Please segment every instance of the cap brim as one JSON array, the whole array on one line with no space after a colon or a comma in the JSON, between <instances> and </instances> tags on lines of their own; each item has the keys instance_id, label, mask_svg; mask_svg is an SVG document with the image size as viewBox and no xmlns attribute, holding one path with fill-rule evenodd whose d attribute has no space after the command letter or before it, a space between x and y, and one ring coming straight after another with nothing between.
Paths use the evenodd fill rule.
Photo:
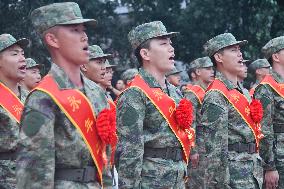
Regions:
<instances>
[{"instance_id":1,"label":"cap brim","mask_svg":"<svg viewBox=\"0 0 284 189\"><path fill-rule=\"evenodd\" d=\"M118 65L110 65L106 66L106 68L118 67L116 66Z\"/></svg>"},{"instance_id":2,"label":"cap brim","mask_svg":"<svg viewBox=\"0 0 284 189\"><path fill-rule=\"evenodd\" d=\"M43 68L43 64L38 64L34 65L30 67L25 67L28 69L35 68L39 68L39 69Z\"/></svg>"},{"instance_id":3,"label":"cap brim","mask_svg":"<svg viewBox=\"0 0 284 189\"><path fill-rule=\"evenodd\" d=\"M22 38L20 39L8 46L1 50L1 52L10 47L16 44L17 46L18 44L21 48L25 48L29 45L30 41L29 40L25 38Z\"/></svg>"},{"instance_id":4,"label":"cap brim","mask_svg":"<svg viewBox=\"0 0 284 189\"><path fill-rule=\"evenodd\" d=\"M179 33L180 32L168 32L170 33L166 33L164 34L158 35L152 38L163 37L171 37L169 38L177 36Z\"/></svg>"},{"instance_id":5,"label":"cap brim","mask_svg":"<svg viewBox=\"0 0 284 189\"><path fill-rule=\"evenodd\" d=\"M79 24L83 24L81 23L92 26L96 26L97 22L96 20L92 19L76 19L62 23L58 24L59 25L66 25Z\"/></svg>"},{"instance_id":6,"label":"cap brim","mask_svg":"<svg viewBox=\"0 0 284 189\"><path fill-rule=\"evenodd\" d=\"M94 59L104 58L109 59L107 58L112 58L112 54L105 54L101 56L91 57L90 56L89 60Z\"/></svg>"}]
</instances>

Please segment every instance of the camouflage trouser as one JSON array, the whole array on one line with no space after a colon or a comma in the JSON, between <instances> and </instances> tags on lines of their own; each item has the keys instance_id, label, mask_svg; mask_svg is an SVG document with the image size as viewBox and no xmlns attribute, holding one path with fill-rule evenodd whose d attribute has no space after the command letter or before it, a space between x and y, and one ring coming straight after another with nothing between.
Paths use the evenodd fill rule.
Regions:
<instances>
[{"instance_id":1,"label":"camouflage trouser","mask_svg":"<svg viewBox=\"0 0 284 189\"><path fill-rule=\"evenodd\" d=\"M229 184L232 189L260 189L262 185L263 181L263 173L261 165L261 160L259 159L254 160L256 161L251 160L243 161L229 161L229 162L230 184Z\"/></svg>"},{"instance_id":2,"label":"camouflage trouser","mask_svg":"<svg viewBox=\"0 0 284 189\"><path fill-rule=\"evenodd\" d=\"M15 170L16 168L15 161L7 160L0 160L0 189L15 189L16 187L16 181Z\"/></svg>"},{"instance_id":3,"label":"camouflage trouser","mask_svg":"<svg viewBox=\"0 0 284 189\"><path fill-rule=\"evenodd\" d=\"M53 188L58 189L101 189L101 187L98 182L94 183L82 183L69 181L65 181L61 180L62 181L55 181L55 187Z\"/></svg>"},{"instance_id":4,"label":"camouflage trouser","mask_svg":"<svg viewBox=\"0 0 284 189\"><path fill-rule=\"evenodd\" d=\"M284 162L283 162L282 166L277 166L278 174L279 172L279 177L278 188L280 189L284 189Z\"/></svg>"},{"instance_id":5,"label":"camouflage trouser","mask_svg":"<svg viewBox=\"0 0 284 189\"><path fill-rule=\"evenodd\" d=\"M187 188L192 189L203 189L205 184L204 183L205 166L203 164L206 162L201 160L200 160L197 168L193 169L191 163L189 163L188 168L188 176L189 178L187 183L186 184Z\"/></svg>"},{"instance_id":6,"label":"camouflage trouser","mask_svg":"<svg viewBox=\"0 0 284 189\"><path fill-rule=\"evenodd\" d=\"M173 160L166 160L158 159L154 160L155 158L149 158L149 160L144 160L143 165L143 169L141 175L142 179L140 183L140 188L143 189L185 189L185 183L184 181L186 173L186 165L183 161L175 162L171 161Z\"/></svg>"}]
</instances>

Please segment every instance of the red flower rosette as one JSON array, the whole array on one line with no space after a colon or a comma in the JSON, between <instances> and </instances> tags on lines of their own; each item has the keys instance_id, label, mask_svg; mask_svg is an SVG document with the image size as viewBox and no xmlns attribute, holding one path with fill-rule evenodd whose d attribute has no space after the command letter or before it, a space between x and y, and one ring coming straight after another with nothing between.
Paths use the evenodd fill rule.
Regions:
<instances>
[{"instance_id":1,"label":"red flower rosette","mask_svg":"<svg viewBox=\"0 0 284 189\"><path fill-rule=\"evenodd\" d=\"M262 105L260 101L261 100L255 99L254 98L250 104L250 114L252 119L256 124L256 129L255 127L256 135L257 139L259 140L264 137L264 136L261 131L261 127L260 123L263 117L263 110Z\"/></svg>"},{"instance_id":2,"label":"red flower rosette","mask_svg":"<svg viewBox=\"0 0 284 189\"><path fill-rule=\"evenodd\" d=\"M261 100L253 99L251 103L250 104L250 111L252 120L256 123L260 123L262 119L263 115L263 110L262 105L260 101Z\"/></svg>"},{"instance_id":3,"label":"red flower rosette","mask_svg":"<svg viewBox=\"0 0 284 189\"><path fill-rule=\"evenodd\" d=\"M180 128L185 131L185 130L190 128L193 121L193 110L192 103L188 100L184 98L183 98L176 109L175 117L176 115L176 120Z\"/></svg>"},{"instance_id":4,"label":"red flower rosette","mask_svg":"<svg viewBox=\"0 0 284 189\"><path fill-rule=\"evenodd\" d=\"M113 108L111 109L103 109L99 114L97 117L96 124L97 131L99 136L103 143L108 144L114 145L117 143L116 126L116 116L115 109Z\"/></svg>"}]
</instances>

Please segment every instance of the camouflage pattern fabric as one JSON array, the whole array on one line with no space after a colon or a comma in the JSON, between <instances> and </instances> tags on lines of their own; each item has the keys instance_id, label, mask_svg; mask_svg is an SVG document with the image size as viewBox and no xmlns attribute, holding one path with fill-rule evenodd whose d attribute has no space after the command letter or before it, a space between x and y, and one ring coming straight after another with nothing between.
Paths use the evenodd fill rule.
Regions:
<instances>
[{"instance_id":1,"label":"camouflage pattern fabric","mask_svg":"<svg viewBox=\"0 0 284 189\"><path fill-rule=\"evenodd\" d=\"M0 107L0 131L1 135L0 144L0 153L4 153L15 152L18 146L19 138L19 129L20 131L19 125L13 117L1 106ZM16 161L14 160L0 160L0 188L3 189L15 189L16 187L16 174L15 176ZM23 104L27 96L28 92L19 87L20 91L20 99Z\"/></svg>"},{"instance_id":2,"label":"camouflage pattern fabric","mask_svg":"<svg viewBox=\"0 0 284 189\"><path fill-rule=\"evenodd\" d=\"M205 162L204 161L200 161L198 167L194 169L189 161L188 169L188 173L189 179L187 185L190 189L195 189L202 188L204 180L203 176L205 172L204 170L205 168L201 163ZM183 92L184 97L192 102L192 103L194 110L194 121L192 125L196 132L196 133L201 131L196 129L201 127L195 127L200 123L201 113L201 104L198 99L198 98L193 92L186 89ZM191 151L191 155L193 155L197 153L203 153L205 150L200 147L196 145ZM193 82L192 85L197 85L201 87L202 87L205 91L207 87L203 85L199 82ZM197 142L197 140L201 139L197 138L196 137L196 144L202 144L202 142Z\"/></svg>"},{"instance_id":3,"label":"camouflage pattern fabric","mask_svg":"<svg viewBox=\"0 0 284 189\"><path fill-rule=\"evenodd\" d=\"M257 69L264 68L269 68L271 66L269 62L268 63L267 59L258 59L254 61L248 66L248 70L249 69L255 72Z\"/></svg>"},{"instance_id":4,"label":"camouflage pattern fabric","mask_svg":"<svg viewBox=\"0 0 284 189\"><path fill-rule=\"evenodd\" d=\"M225 33L216 36L205 43L204 46L203 45L205 55L209 57L213 56L216 52L226 47L233 45L238 45L236 44L243 45L247 43L247 41L245 40L241 41L237 41L235 37L230 33Z\"/></svg>"},{"instance_id":5,"label":"camouflage pattern fabric","mask_svg":"<svg viewBox=\"0 0 284 189\"><path fill-rule=\"evenodd\" d=\"M169 77L167 76L178 74L182 72L182 71L176 69L178 68L174 67L175 68L171 70L171 71L166 74L166 77Z\"/></svg>"},{"instance_id":6,"label":"camouflage pattern fabric","mask_svg":"<svg viewBox=\"0 0 284 189\"><path fill-rule=\"evenodd\" d=\"M100 188L98 182L81 183L72 181L58 180L54 179L55 168L59 166L62 168L83 168L86 166L95 166L87 146L76 128L50 97L49 95L40 91L33 91L27 98L21 122L20 140L19 155L17 161L17 187L23 189L43 188L70 189L89 189ZM84 82L84 86L81 90L89 99L96 115L103 109L109 106L102 90L99 86L82 76ZM61 90L75 88L75 87L61 68L54 64L52 64L49 74L53 77Z\"/></svg>"},{"instance_id":7,"label":"camouflage pattern fabric","mask_svg":"<svg viewBox=\"0 0 284 189\"><path fill-rule=\"evenodd\" d=\"M256 189L261 188L263 174L261 164L261 159L258 153L250 154L246 152L240 153L233 151L228 151L228 145L238 143L252 143L255 141L253 132L236 110L220 92L216 91L208 91L205 96L201 110L201 115L200 132L197 132L196 138L200 138L200 141L205 144L196 143L198 147L204 145L205 149L205 152L200 154L204 166L206 167L204 179L205 184L204 188L229 189L229 188L240 189ZM243 90L240 86L236 86L228 80L219 72L216 73L216 78L222 81L229 90L236 89L242 92ZM249 94L244 95L249 99Z\"/></svg>"},{"instance_id":8,"label":"camouflage pattern fabric","mask_svg":"<svg viewBox=\"0 0 284 189\"><path fill-rule=\"evenodd\" d=\"M273 128L276 128L284 124L284 119L283 115L284 111L284 98L274 91L269 85L265 84L260 84L256 89L254 94L255 98L259 99L261 100L264 112L264 116L261 123L264 136L260 144L260 154L264 161L264 167L263 165L264 170L277 170L279 174L279 182L278 188L284 188L284 133L275 133ZM272 75L275 80L279 83L284 83L284 79L280 75L273 71L272 70Z\"/></svg>"},{"instance_id":9,"label":"camouflage pattern fabric","mask_svg":"<svg viewBox=\"0 0 284 189\"><path fill-rule=\"evenodd\" d=\"M193 61L189 64L189 69L203 68L212 67L213 65L213 64L210 58L208 57L201 57L203 58L198 58Z\"/></svg>"},{"instance_id":10,"label":"camouflage pattern fabric","mask_svg":"<svg viewBox=\"0 0 284 189\"><path fill-rule=\"evenodd\" d=\"M284 49L284 36L279 36L281 37L277 37L272 39L263 47L262 48L262 52L264 56L266 59L270 59L272 55L273 54L281 50L282 49Z\"/></svg>"},{"instance_id":11,"label":"camouflage pattern fabric","mask_svg":"<svg viewBox=\"0 0 284 189\"><path fill-rule=\"evenodd\" d=\"M55 3L40 7L31 12L31 20L33 25L35 29L39 35L43 35L46 30L57 25L67 25L78 24L82 23L94 25L97 23L94 19L83 19L81 11L77 3L71 2L65 2L63 3Z\"/></svg>"},{"instance_id":12,"label":"camouflage pattern fabric","mask_svg":"<svg viewBox=\"0 0 284 189\"><path fill-rule=\"evenodd\" d=\"M26 67L27 69L35 67L39 67L39 68L43 65L36 63L36 61L31 58L26 58Z\"/></svg>"},{"instance_id":13,"label":"camouflage pattern fabric","mask_svg":"<svg viewBox=\"0 0 284 189\"><path fill-rule=\"evenodd\" d=\"M91 45L93 46L89 46L88 49L90 53L89 57L90 61L92 59L104 58L108 58L112 56L111 54L105 54L101 48L97 45Z\"/></svg>"},{"instance_id":14,"label":"camouflage pattern fabric","mask_svg":"<svg viewBox=\"0 0 284 189\"><path fill-rule=\"evenodd\" d=\"M128 35L128 39L130 42L134 50L140 45L147 40L153 38L166 36L170 37L174 36L178 34L178 32L167 32L166 28L161 21L152 21L154 22L145 23L138 26L131 30Z\"/></svg>"},{"instance_id":15,"label":"camouflage pattern fabric","mask_svg":"<svg viewBox=\"0 0 284 189\"><path fill-rule=\"evenodd\" d=\"M17 44L23 48L24 48L29 45L29 40L25 38L24 38L17 40L11 35L9 34L1 34L0 37L0 52L11 46L15 44Z\"/></svg>"},{"instance_id":16,"label":"camouflage pattern fabric","mask_svg":"<svg viewBox=\"0 0 284 189\"><path fill-rule=\"evenodd\" d=\"M183 189L185 186L184 181L184 177L186 173L186 163L183 161L177 161L159 158L143 157L144 152L144 148L163 148L172 147L181 148L181 145L165 120L153 104L142 91L137 88L130 88L121 95L117 102L117 129L119 138L119 142L117 148L117 167L119 178L119 188L124 189L128 188L135 189L137 188L142 189L156 188L154 189ZM148 85L152 88L162 88L155 79L143 69L139 69L139 73ZM182 96L180 94L175 87L167 82L168 89L163 89L164 92L168 94L178 103Z\"/></svg>"}]
</instances>

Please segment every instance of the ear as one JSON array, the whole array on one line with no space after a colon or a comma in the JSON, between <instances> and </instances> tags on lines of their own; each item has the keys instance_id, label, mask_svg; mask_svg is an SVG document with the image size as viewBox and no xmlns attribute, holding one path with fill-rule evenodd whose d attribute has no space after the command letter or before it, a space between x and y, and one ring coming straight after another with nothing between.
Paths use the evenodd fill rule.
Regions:
<instances>
[{"instance_id":1,"label":"ear","mask_svg":"<svg viewBox=\"0 0 284 189\"><path fill-rule=\"evenodd\" d=\"M222 62L222 55L220 53L216 53L212 56L214 56L216 62Z\"/></svg>"},{"instance_id":2,"label":"ear","mask_svg":"<svg viewBox=\"0 0 284 189\"><path fill-rule=\"evenodd\" d=\"M195 72L193 72L189 73L191 74L191 78L196 78L197 77Z\"/></svg>"},{"instance_id":3,"label":"ear","mask_svg":"<svg viewBox=\"0 0 284 189\"><path fill-rule=\"evenodd\" d=\"M141 54L142 59L149 61L150 59L149 54L149 50L144 48L143 47L140 51L140 56Z\"/></svg>"},{"instance_id":4,"label":"ear","mask_svg":"<svg viewBox=\"0 0 284 189\"><path fill-rule=\"evenodd\" d=\"M273 62L279 62L280 61L279 58L278 53L274 53L274 55L273 53L271 57Z\"/></svg>"},{"instance_id":5,"label":"ear","mask_svg":"<svg viewBox=\"0 0 284 189\"><path fill-rule=\"evenodd\" d=\"M55 34L49 32L45 34L44 37L45 40L47 45L52 46L50 47L58 48L60 47L58 41L58 40L55 35Z\"/></svg>"},{"instance_id":6,"label":"ear","mask_svg":"<svg viewBox=\"0 0 284 189\"><path fill-rule=\"evenodd\" d=\"M261 69L256 69L255 73L258 75L261 75Z\"/></svg>"},{"instance_id":7,"label":"ear","mask_svg":"<svg viewBox=\"0 0 284 189\"><path fill-rule=\"evenodd\" d=\"M80 66L81 71L86 72L87 72L87 64L84 64Z\"/></svg>"},{"instance_id":8,"label":"ear","mask_svg":"<svg viewBox=\"0 0 284 189\"><path fill-rule=\"evenodd\" d=\"M201 73L200 69L196 69L195 72L196 76L195 77L202 75L201 74Z\"/></svg>"}]
</instances>

